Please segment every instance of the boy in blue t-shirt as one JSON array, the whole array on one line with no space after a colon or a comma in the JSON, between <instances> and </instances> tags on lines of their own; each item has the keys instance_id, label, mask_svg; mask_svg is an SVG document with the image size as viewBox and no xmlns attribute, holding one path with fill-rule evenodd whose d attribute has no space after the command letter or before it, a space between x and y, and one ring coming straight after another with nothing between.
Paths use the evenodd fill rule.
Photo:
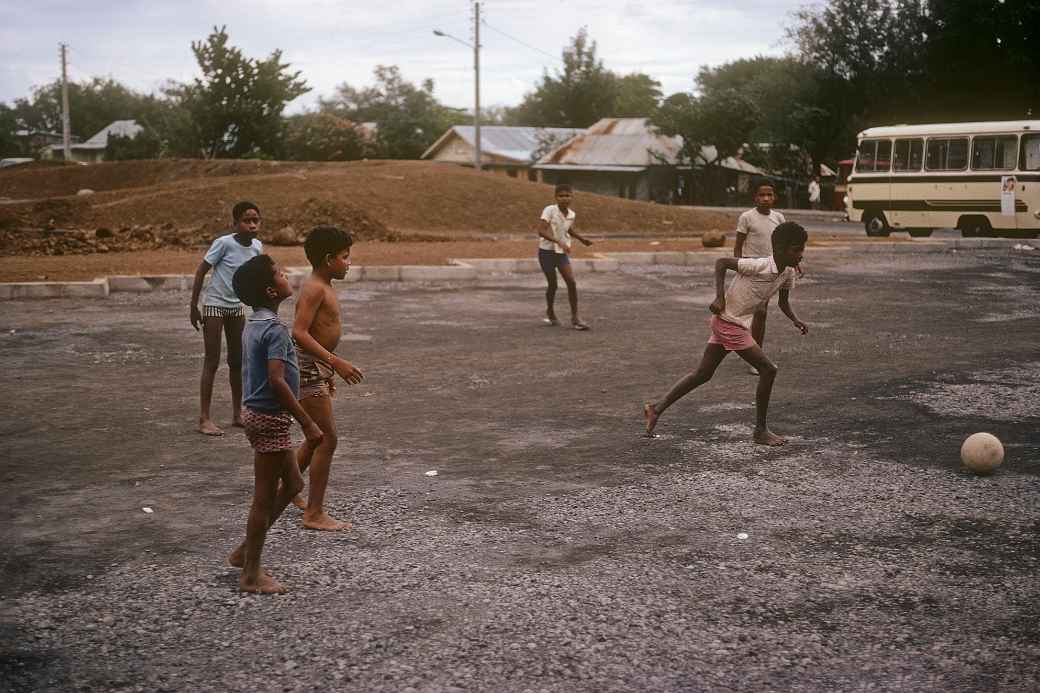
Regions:
<instances>
[{"instance_id":1,"label":"boy in blue t-shirt","mask_svg":"<svg viewBox=\"0 0 1040 693\"><path fill-rule=\"evenodd\" d=\"M300 376L296 353L289 327L278 319L277 312L282 301L293 294L287 276L268 255L259 255L242 264L233 276L233 288L238 297L254 309L243 331L243 353L242 378L244 389L242 420L246 434L254 451L255 492L248 520L245 541L230 556L229 563L242 569L239 585L241 591L267 594L284 592L285 588L261 568L261 555L268 528L277 516L275 509L282 507L303 488L303 480L296 461L290 432L293 417L301 424L308 446L317 447L324 434L298 402Z\"/></svg>"},{"instance_id":2,"label":"boy in blue t-shirt","mask_svg":"<svg viewBox=\"0 0 1040 693\"><path fill-rule=\"evenodd\" d=\"M227 359L232 396L233 426L241 426L240 414L242 385L241 380L241 337L245 319L244 307L232 288L232 278L236 270L246 261L262 253L262 243L256 238L262 218L256 204L243 200L233 207L234 232L220 237L213 242L196 271L190 306L190 322L197 331L202 323L205 349L204 365L200 386L200 415L197 430L205 435L218 436L224 433L213 421L210 414L213 385L220 359L222 332L227 342ZM213 275L205 293L203 310L199 310L198 303L204 280L211 268Z\"/></svg>"}]
</instances>

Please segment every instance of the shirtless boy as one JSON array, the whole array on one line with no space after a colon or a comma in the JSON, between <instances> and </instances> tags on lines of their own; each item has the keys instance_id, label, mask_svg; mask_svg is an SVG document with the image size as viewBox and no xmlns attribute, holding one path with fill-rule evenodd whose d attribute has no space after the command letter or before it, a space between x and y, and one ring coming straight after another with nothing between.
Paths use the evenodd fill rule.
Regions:
<instances>
[{"instance_id":1,"label":"shirtless boy","mask_svg":"<svg viewBox=\"0 0 1040 693\"><path fill-rule=\"evenodd\" d=\"M647 437L652 435L659 418L671 405L694 389L708 382L729 351L734 351L760 374L756 394L756 424L753 436L754 443L772 446L782 445L787 441L769 430L767 423L767 413L777 368L753 338L750 328L756 307L779 292L779 308L802 334L807 334L809 327L797 317L789 303L789 291L794 285L807 240L805 229L792 221L778 225L772 234L772 256L757 258L719 258L715 265L716 298L711 305L711 334L698 368L675 383L662 400L643 405ZM725 275L730 269L738 273L727 290L725 286Z\"/></svg>"},{"instance_id":2,"label":"shirtless boy","mask_svg":"<svg viewBox=\"0 0 1040 693\"><path fill-rule=\"evenodd\" d=\"M332 410L336 375L350 384L361 383L363 373L346 360L334 354L342 335L340 308L332 280L343 280L349 270L352 239L349 233L335 226L317 226L311 230L305 242L305 252L312 266L312 272L300 289L292 332L296 344L301 373L300 402L304 409L324 433L321 444L315 448L304 443L296 457L302 472L309 469L308 497L303 517L303 525L309 529L336 531L349 528L351 524L333 519L323 510L332 459L337 446L337 432Z\"/></svg>"}]
</instances>

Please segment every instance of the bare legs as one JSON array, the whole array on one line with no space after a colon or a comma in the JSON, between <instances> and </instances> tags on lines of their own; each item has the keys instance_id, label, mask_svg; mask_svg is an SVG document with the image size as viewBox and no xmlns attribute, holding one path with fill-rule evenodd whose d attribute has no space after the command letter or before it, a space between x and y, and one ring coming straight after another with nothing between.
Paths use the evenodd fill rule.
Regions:
<instances>
[{"instance_id":1,"label":"bare legs","mask_svg":"<svg viewBox=\"0 0 1040 693\"><path fill-rule=\"evenodd\" d=\"M203 332L205 352L203 370L200 382L200 413L198 429L202 434L218 436L224 433L213 421L211 415L211 400L216 373L219 368L221 352L221 338L223 333L228 345L227 361L229 369L229 379L232 391L233 425L241 426L240 414L242 394L241 365L242 360L241 339L245 318L225 318L208 316L203 318Z\"/></svg>"},{"instance_id":2,"label":"bare legs","mask_svg":"<svg viewBox=\"0 0 1040 693\"><path fill-rule=\"evenodd\" d=\"M755 310L752 321L751 332L753 338L759 347L764 347L765 330L768 310L768 300ZM757 368L749 364L748 367L748 372L754 375L759 375Z\"/></svg>"},{"instance_id":3,"label":"bare legs","mask_svg":"<svg viewBox=\"0 0 1040 693\"><path fill-rule=\"evenodd\" d=\"M647 435L651 436L659 418L670 406L693 390L711 379L727 353L722 345L708 343L697 370L685 376L675 383L663 399L657 402L647 402L644 406L644 413ZM769 402L773 385L778 370L758 345L736 353L759 372L759 381L756 391L756 424L753 438L756 443L773 446L785 444L786 440L770 432L766 423Z\"/></svg>"},{"instance_id":4,"label":"bare legs","mask_svg":"<svg viewBox=\"0 0 1040 693\"><path fill-rule=\"evenodd\" d=\"M253 502L249 514L245 541L229 558L230 564L243 567L238 586L241 591L267 594L284 592L285 588L262 570L261 557L267 531L275 518L274 509L278 503L283 509L289 498L302 488L302 479L291 450L272 453L256 453L254 460L255 485ZM281 491L277 490L281 480Z\"/></svg>"},{"instance_id":5,"label":"bare legs","mask_svg":"<svg viewBox=\"0 0 1040 693\"><path fill-rule=\"evenodd\" d=\"M208 316L203 318L203 331L205 354L200 386L200 415L198 429L202 434L218 436L224 433L212 420L210 411L214 379L219 366L221 351L221 337L223 322L222 318Z\"/></svg>"},{"instance_id":6,"label":"bare legs","mask_svg":"<svg viewBox=\"0 0 1040 693\"><path fill-rule=\"evenodd\" d=\"M576 283L571 265L569 263L558 266L558 270L566 285L571 312L572 325L577 329L588 329L587 325L580 320L578 309L578 299ZM554 302L557 285L556 273L555 272L544 272L547 282L546 298L547 306L547 319L553 324L558 324L554 308Z\"/></svg>"},{"instance_id":7,"label":"bare legs","mask_svg":"<svg viewBox=\"0 0 1040 693\"><path fill-rule=\"evenodd\" d=\"M338 442L331 397L323 396L305 397L300 403L324 434L321 444L316 448L312 448L305 443L296 454L300 471L309 469L308 501L303 516L303 526L312 529L331 531L347 529L351 527L350 523L340 522L329 516L324 510L324 499L329 479L332 460Z\"/></svg>"}]
</instances>

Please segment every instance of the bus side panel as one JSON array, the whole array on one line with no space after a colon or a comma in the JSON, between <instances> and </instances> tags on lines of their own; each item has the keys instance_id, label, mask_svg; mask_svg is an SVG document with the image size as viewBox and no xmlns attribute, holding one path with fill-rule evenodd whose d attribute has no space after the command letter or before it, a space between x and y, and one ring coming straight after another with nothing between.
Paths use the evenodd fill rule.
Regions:
<instances>
[{"instance_id":1,"label":"bus side panel","mask_svg":"<svg viewBox=\"0 0 1040 693\"><path fill-rule=\"evenodd\" d=\"M850 200L849 217L851 221L863 221L863 213L868 210L885 212L887 220L890 197L890 187L887 174L854 174L849 183L849 195Z\"/></svg>"}]
</instances>

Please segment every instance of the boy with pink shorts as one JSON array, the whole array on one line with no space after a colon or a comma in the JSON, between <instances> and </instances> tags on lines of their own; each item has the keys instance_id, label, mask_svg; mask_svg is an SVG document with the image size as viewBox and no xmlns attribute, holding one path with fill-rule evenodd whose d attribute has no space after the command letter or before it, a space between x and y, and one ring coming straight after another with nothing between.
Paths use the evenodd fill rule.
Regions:
<instances>
[{"instance_id":1,"label":"boy with pink shorts","mask_svg":"<svg viewBox=\"0 0 1040 693\"><path fill-rule=\"evenodd\" d=\"M721 258L716 261L715 272L717 297L711 304L711 335L697 370L685 376L676 383L661 401L644 403L646 434L650 437L659 418L666 409L694 389L710 380L728 352L734 351L760 374L756 393L756 423L753 438L756 443L773 446L782 445L787 441L768 429L766 420L770 396L777 369L752 336L751 328L756 309L775 294L779 292L779 308L804 335L809 329L795 314L789 303L789 294L794 285L807 240L806 229L793 222L786 222L777 226L771 237L773 255L759 258ZM727 290L725 286L725 275L729 269L738 273Z\"/></svg>"}]
</instances>

